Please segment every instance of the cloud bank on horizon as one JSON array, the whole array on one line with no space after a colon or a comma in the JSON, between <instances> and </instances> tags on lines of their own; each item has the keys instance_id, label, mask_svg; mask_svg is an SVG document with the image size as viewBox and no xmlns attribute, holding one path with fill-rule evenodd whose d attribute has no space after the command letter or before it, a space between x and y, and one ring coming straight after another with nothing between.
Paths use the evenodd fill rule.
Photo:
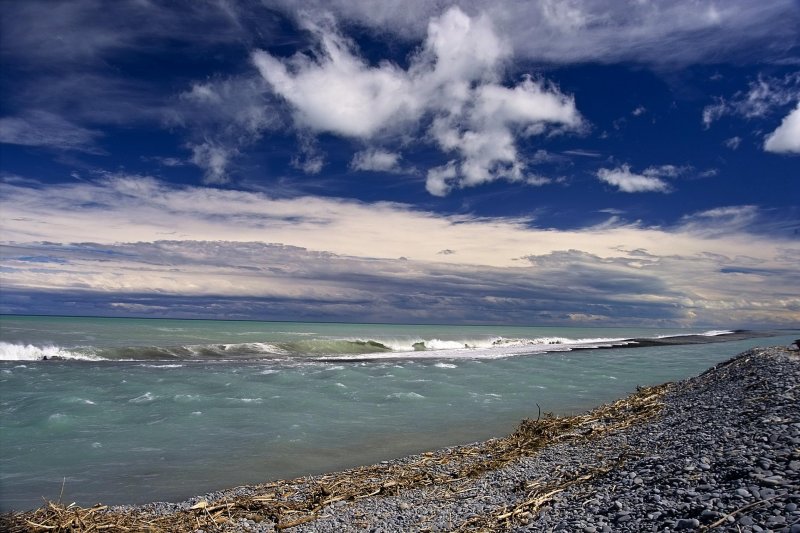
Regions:
<instances>
[{"instance_id":1,"label":"cloud bank on horizon","mask_svg":"<svg viewBox=\"0 0 800 533\"><path fill-rule=\"evenodd\" d=\"M99 10L99 0L73 0L56 4L37 1L9 4L2 21L0 56L10 75L0 80L1 312L289 319L674 325L795 325L800 323L800 285L795 265L800 257L800 219L795 199L800 189L800 9L795 2L611 2L606 0L410 2L315 1L147 2L124 0Z\"/></svg>"}]
</instances>

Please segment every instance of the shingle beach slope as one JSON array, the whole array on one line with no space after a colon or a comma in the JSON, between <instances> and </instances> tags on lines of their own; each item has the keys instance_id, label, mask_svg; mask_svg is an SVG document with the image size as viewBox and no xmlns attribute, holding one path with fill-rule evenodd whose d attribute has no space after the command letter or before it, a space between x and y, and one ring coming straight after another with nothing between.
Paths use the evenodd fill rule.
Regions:
<instances>
[{"instance_id":1,"label":"shingle beach slope","mask_svg":"<svg viewBox=\"0 0 800 533\"><path fill-rule=\"evenodd\" d=\"M525 421L510 437L455 447L338 473L236 488L199 496L181 503L155 503L142 506L80 508L49 505L33 511L0 517L0 529L15 531L273 531L277 529L301 532L394 531L604 531L625 532L691 530L800 532L800 356L797 351L776 347L752 349L696 377L674 384L643 389L629 397L578 416Z\"/></svg>"},{"instance_id":2,"label":"shingle beach slope","mask_svg":"<svg viewBox=\"0 0 800 533\"><path fill-rule=\"evenodd\" d=\"M533 457L522 458L502 468L443 492L440 487L402 492L399 496L374 498L327 511L328 516L299 527L297 531L346 531L489 530L506 528L518 531L662 531L712 528L731 531L800 531L800 356L783 348L759 348L744 353L700 375L680 383L664 397L663 413L656 419L583 444L552 445ZM548 496L536 487L558 486L560 480L590 476L598 468L611 470Z\"/></svg>"}]
</instances>

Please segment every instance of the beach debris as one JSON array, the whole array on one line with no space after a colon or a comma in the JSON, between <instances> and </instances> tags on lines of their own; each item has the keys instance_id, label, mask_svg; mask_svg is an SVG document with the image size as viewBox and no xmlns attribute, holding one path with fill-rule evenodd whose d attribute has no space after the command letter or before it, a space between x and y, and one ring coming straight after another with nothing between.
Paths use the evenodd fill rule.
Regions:
<instances>
[{"instance_id":1,"label":"beach debris","mask_svg":"<svg viewBox=\"0 0 800 533\"><path fill-rule=\"evenodd\" d=\"M284 480L254 487L249 495L215 501L202 500L187 508L167 513L148 510L147 506L134 508L110 508L102 504L88 508L51 502L33 511L9 513L0 518L0 524L13 533L27 531L79 532L100 531L192 532L201 529L209 532L222 531L242 520L271 521L279 532L317 519L327 507L340 502L354 502L365 498L396 495L407 489L436 486L451 487L462 481L501 467L521 457L533 455L548 445L561 442L576 442L594 439L648 420L658 415L662 406L662 398L671 389L672 383L658 386L641 388L626 398L599 407L582 415L561 417L539 412L536 419L524 419L514 432L503 438L421 454L407 462L390 462L357 468L316 478L316 483L308 483L306 479ZM586 482L617 465L588 465L582 472L566 473L554 483L544 486L531 485L529 498L520 504L492 516L463 521L458 531L492 530L532 516L555 495L574 484Z\"/></svg>"}]
</instances>

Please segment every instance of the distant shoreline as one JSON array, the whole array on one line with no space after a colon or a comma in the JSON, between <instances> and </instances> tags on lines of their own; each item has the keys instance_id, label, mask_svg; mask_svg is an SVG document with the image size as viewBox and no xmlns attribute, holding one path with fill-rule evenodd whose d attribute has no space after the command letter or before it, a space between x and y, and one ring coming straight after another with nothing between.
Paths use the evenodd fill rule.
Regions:
<instances>
[{"instance_id":1,"label":"distant shoreline","mask_svg":"<svg viewBox=\"0 0 800 533\"><path fill-rule=\"evenodd\" d=\"M272 319L200 318L182 317L122 316L80 315L19 314L10 313L0 313L0 319L4 317L66 318L86 318L132 320L160 320L224 322L244 322L287 323L330 324L379 325L435 326L494 327L526 328L531 327L552 327L598 329L614 327L627 328L656 329L664 329L666 326L649 326L625 324L604 325L592 324L511 324L503 322L493 323L451 323L429 322L420 323L410 322L388 322L348 321ZM669 329L710 329L722 327L718 325L704 325L700 324L689 327L677 326L670 326ZM793 331L797 328L770 328L769 331ZM744 329L737 329L734 331L747 331Z\"/></svg>"},{"instance_id":2,"label":"distant shoreline","mask_svg":"<svg viewBox=\"0 0 800 533\"><path fill-rule=\"evenodd\" d=\"M776 530L800 523L800 353L781 347L751 349L694 377L677 383L641 389L631 396L574 417L545 417L523 422L512 436L464 446L458 446L332 474L230 489L193 498L184 502L81 509L55 505L28 512L3 515L0 523L11 531L35 530L33 524L47 525L74 515L87 524L140 527L145 523L175 531L208 530L265 531L291 527L293 531L356 531L366 527L394 531L482 530L531 527L535 531L558 527L572 531L631 531L714 527L748 530L753 523Z\"/></svg>"}]
</instances>

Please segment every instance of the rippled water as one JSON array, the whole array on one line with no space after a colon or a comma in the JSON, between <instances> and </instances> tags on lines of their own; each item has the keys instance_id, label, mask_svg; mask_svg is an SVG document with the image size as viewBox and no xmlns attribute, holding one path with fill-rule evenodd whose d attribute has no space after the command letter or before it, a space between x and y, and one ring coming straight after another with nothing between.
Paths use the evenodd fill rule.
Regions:
<instances>
[{"instance_id":1,"label":"rippled water","mask_svg":"<svg viewBox=\"0 0 800 533\"><path fill-rule=\"evenodd\" d=\"M521 417L536 416L537 407L559 413L577 412L628 393L637 387L687 377L754 345L789 344L799 333L782 336L706 344L539 353L535 348L493 357L471 357L464 350L423 359L354 360L319 360L319 354L243 361L196 357L128 361L22 360L0 361L0 498L3 509L32 507L41 503L41 497L56 499L64 482L64 499L86 505L97 503L138 503L155 500L174 500L223 487L319 472L386 459L445 445L469 442L510 432ZM336 337L333 328L363 328L370 337L389 337L375 325L294 325L295 333L328 327L327 337ZM71 334L89 336L87 323L80 331L69 321L73 333L51 332L52 338L38 340L38 346L57 345L69 351L81 344L65 342ZM2 341L17 346L37 345L36 339L9 333L7 316L0 319ZM448 327L433 333L418 330L412 335L433 338L474 335L475 331L454 331ZM127 335L123 347L144 335L115 323L115 335ZM593 338L631 337L633 332L592 330ZM480 334L516 338L525 336L497 328ZM152 327L184 327L186 321L150 321ZM98 328L92 346L104 348L104 328ZM186 345L187 338L165 331L164 339ZM148 345L167 345L150 336ZM338 337L357 338L349 330ZM210 343L227 340L208 335ZM549 334L565 337L563 329ZM241 327L253 328L253 323L239 323Z\"/></svg>"}]
</instances>

